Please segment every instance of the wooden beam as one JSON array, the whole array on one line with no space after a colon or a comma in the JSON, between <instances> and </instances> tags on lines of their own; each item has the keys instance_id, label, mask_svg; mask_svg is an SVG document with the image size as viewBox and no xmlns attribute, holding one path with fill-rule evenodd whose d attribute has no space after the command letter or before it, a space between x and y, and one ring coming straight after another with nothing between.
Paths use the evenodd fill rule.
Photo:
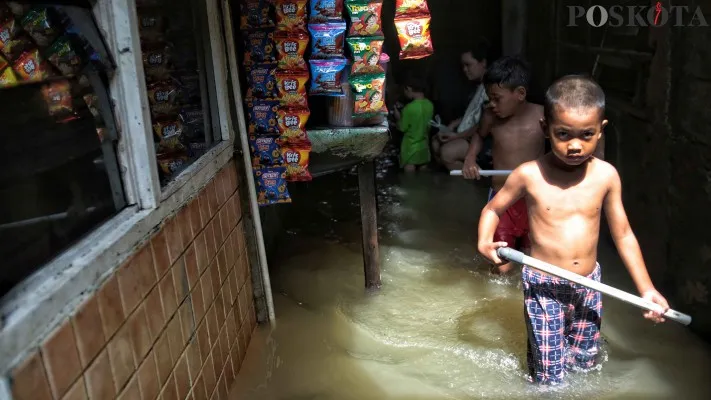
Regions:
<instances>
[{"instance_id":1,"label":"wooden beam","mask_svg":"<svg viewBox=\"0 0 711 400\"><path fill-rule=\"evenodd\" d=\"M381 285L381 277L378 240L377 209L375 177L375 168L374 161L368 161L358 166L358 173L361 215L362 233L362 245L364 264L365 285L366 289L378 289Z\"/></svg>"}]
</instances>

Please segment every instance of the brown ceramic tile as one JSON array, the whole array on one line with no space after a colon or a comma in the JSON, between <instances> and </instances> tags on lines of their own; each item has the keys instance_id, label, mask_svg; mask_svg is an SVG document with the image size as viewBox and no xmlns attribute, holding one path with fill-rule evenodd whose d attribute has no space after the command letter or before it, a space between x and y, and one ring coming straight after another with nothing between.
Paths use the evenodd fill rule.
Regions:
<instances>
[{"instance_id":1,"label":"brown ceramic tile","mask_svg":"<svg viewBox=\"0 0 711 400\"><path fill-rule=\"evenodd\" d=\"M205 312L204 306L204 302L202 290L202 286L200 281L198 281L190 296L191 302L193 308L193 312L194 318L196 322L200 321L203 317Z\"/></svg>"},{"instance_id":2,"label":"brown ceramic tile","mask_svg":"<svg viewBox=\"0 0 711 400\"><path fill-rule=\"evenodd\" d=\"M227 276L228 268L226 252L225 245L219 249L217 256L218 264L218 273L220 285L226 280Z\"/></svg>"},{"instance_id":3,"label":"brown ceramic tile","mask_svg":"<svg viewBox=\"0 0 711 400\"><path fill-rule=\"evenodd\" d=\"M86 389L85 381L83 377L79 377L79 379L75 381L71 388L69 390L64 396L61 400L88 400L88 395Z\"/></svg>"},{"instance_id":4,"label":"brown ceramic tile","mask_svg":"<svg viewBox=\"0 0 711 400\"><path fill-rule=\"evenodd\" d=\"M231 349L230 350L230 358L232 361L233 368L235 372L235 374L238 374L241 364L239 341L238 339L233 345Z\"/></svg>"},{"instance_id":5,"label":"brown ceramic tile","mask_svg":"<svg viewBox=\"0 0 711 400\"><path fill-rule=\"evenodd\" d=\"M243 360L246 354L249 342L248 339L248 332L249 328L248 327L243 325L241 329L240 330L240 340L239 344L240 352L240 359Z\"/></svg>"},{"instance_id":6,"label":"brown ceramic tile","mask_svg":"<svg viewBox=\"0 0 711 400\"><path fill-rule=\"evenodd\" d=\"M108 343L107 347L109 354L109 358L111 362L111 368L116 391L118 392L126 383L135 369L135 360L133 354L133 347L128 323L120 328L112 340Z\"/></svg>"},{"instance_id":7,"label":"brown ceramic tile","mask_svg":"<svg viewBox=\"0 0 711 400\"><path fill-rule=\"evenodd\" d=\"M233 269L229 275L228 281L230 289L230 298L229 302L231 307L233 307L237 299L239 292L239 287L237 283L237 274L236 269Z\"/></svg>"},{"instance_id":8,"label":"brown ceramic tile","mask_svg":"<svg viewBox=\"0 0 711 400\"><path fill-rule=\"evenodd\" d=\"M208 265L209 261L207 247L206 236L206 232L202 231L196 238L194 242L197 261L198 269L201 274Z\"/></svg>"},{"instance_id":9,"label":"brown ceramic tile","mask_svg":"<svg viewBox=\"0 0 711 400\"><path fill-rule=\"evenodd\" d=\"M211 354L207 359L203 367L202 373L204 380L206 391L210 396L215 388L216 382L216 375L214 369L214 362Z\"/></svg>"},{"instance_id":10,"label":"brown ceramic tile","mask_svg":"<svg viewBox=\"0 0 711 400\"><path fill-rule=\"evenodd\" d=\"M99 308L98 296L92 295L85 303L81 305L77 313L72 319L72 323L77 344L80 361L83 368L86 368L103 347L105 343L104 332L100 327L102 326Z\"/></svg>"},{"instance_id":11,"label":"brown ceramic tile","mask_svg":"<svg viewBox=\"0 0 711 400\"><path fill-rule=\"evenodd\" d=\"M184 255L186 275L189 288L192 290L200 275L198 267L197 257L196 252L196 247L194 243L191 243Z\"/></svg>"},{"instance_id":12,"label":"brown ceramic tile","mask_svg":"<svg viewBox=\"0 0 711 400\"><path fill-rule=\"evenodd\" d=\"M172 265L168 251L167 237L164 228L152 238L151 242L154 264L157 276L160 279L170 267Z\"/></svg>"},{"instance_id":13,"label":"brown ceramic tile","mask_svg":"<svg viewBox=\"0 0 711 400\"><path fill-rule=\"evenodd\" d=\"M182 337L183 337L184 344L191 338L194 330L194 323L192 311L192 306L188 298L180 307L178 313L180 317Z\"/></svg>"},{"instance_id":14,"label":"brown ceramic tile","mask_svg":"<svg viewBox=\"0 0 711 400\"><path fill-rule=\"evenodd\" d=\"M184 257L181 257L175 264L172 269L174 284L176 291L177 300L178 304L182 303L189 293L189 285L188 283Z\"/></svg>"},{"instance_id":15,"label":"brown ceramic tile","mask_svg":"<svg viewBox=\"0 0 711 400\"><path fill-rule=\"evenodd\" d=\"M223 361L222 354L219 342L219 335L218 338L217 342L213 345L212 352L213 368L216 372L216 374L222 371Z\"/></svg>"},{"instance_id":16,"label":"brown ceramic tile","mask_svg":"<svg viewBox=\"0 0 711 400\"><path fill-rule=\"evenodd\" d=\"M207 192L204 188L198 196L198 200L201 218L202 225L204 229L204 227L210 219L211 215L209 209L209 201L207 196Z\"/></svg>"},{"instance_id":17,"label":"brown ceramic tile","mask_svg":"<svg viewBox=\"0 0 711 400\"><path fill-rule=\"evenodd\" d=\"M179 224L182 237L182 242L184 246L188 244L192 241L194 237L194 233L192 229L188 207L184 206L178 213L176 218Z\"/></svg>"},{"instance_id":18,"label":"brown ceramic tile","mask_svg":"<svg viewBox=\"0 0 711 400\"><path fill-rule=\"evenodd\" d=\"M204 303L205 309L209 306L214 298L212 290L213 286L212 285L212 275L209 269L201 276L200 283L202 288L202 292Z\"/></svg>"},{"instance_id":19,"label":"brown ceramic tile","mask_svg":"<svg viewBox=\"0 0 711 400\"><path fill-rule=\"evenodd\" d=\"M217 250L221 247L224 240L222 236L222 232L220 224L219 214L210 222L214 235L215 250L212 254L212 257L215 257Z\"/></svg>"},{"instance_id":20,"label":"brown ceramic tile","mask_svg":"<svg viewBox=\"0 0 711 400\"><path fill-rule=\"evenodd\" d=\"M204 362L209 354L211 346L210 347L209 335L207 327L207 323L205 319L199 326L197 330L198 346L200 351L201 359Z\"/></svg>"},{"instance_id":21,"label":"brown ceramic tile","mask_svg":"<svg viewBox=\"0 0 711 400\"><path fill-rule=\"evenodd\" d=\"M139 385L141 393L141 400L154 400L158 396L160 385L155 358L155 354L151 352L139 368L137 373Z\"/></svg>"},{"instance_id":22,"label":"brown ceramic tile","mask_svg":"<svg viewBox=\"0 0 711 400\"><path fill-rule=\"evenodd\" d=\"M138 380L136 375L134 375L129 382L122 392L117 398L117 400L136 400L141 398L141 394L140 392Z\"/></svg>"},{"instance_id":23,"label":"brown ceramic tile","mask_svg":"<svg viewBox=\"0 0 711 400\"><path fill-rule=\"evenodd\" d=\"M164 320L169 320L177 309L178 304L177 299L176 291L174 285L173 274L168 272L159 283L160 296L161 296L164 315Z\"/></svg>"},{"instance_id":24,"label":"brown ceramic tile","mask_svg":"<svg viewBox=\"0 0 711 400\"><path fill-rule=\"evenodd\" d=\"M201 366L202 362L200 355L200 351L198 341L196 336L190 342L186 350L187 357L188 369L191 378L191 382L195 382L200 371Z\"/></svg>"},{"instance_id":25,"label":"brown ceramic tile","mask_svg":"<svg viewBox=\"0 0 711 400\"><path fill-rule=\"evenodd\" d=\"M145 303L145 310L148 321L148 325L151 336L151 342L154 343L158 336L165 326L165 319L159 287L155 286L151 291L146 298Z\"/></svg>"},{"instance_id":26,"label":"brown ceramic tile","mask_svg":"<svg viewBox=\"0 0 711 400\"><path fill-rule=\"evenodd\" d=\"M179 314L176 314L174 318L168 323L168 327L167 329L169 342L171 351L171 355L172 363L175 364L178 360L183 351L185 342L182 333L180 318Z\"/></svg>"},{"instance_id":27,"label":"brown ceramic tile","mask_svg":"<svg viewBox=\"0 0 711 400\"><path fill-rule=\"evenodd\" d=\"M235 310L233 309L232 308L226 318L227 337L229 345L231 346L234 342L234 340L236 336L236 331L237 331L235 322L234 318L234 314Z\"/></svg>"},{"instance_id":28,"label":"brown ceramic tile","mask_svg":"<svg viewBox=\"0 0 711 400\"><path fill-rule=\"evenodd\" d=\"M175 375L171 374L166 383L162 388L161 397L162 400L183 400L178 398L176 385L175 380Z\"/></svg>"},{"instance_id":29,"label":"brown ceramic tile","mask_svg":"<svg viewBox=\"0 0 711 400\"><path fill-rule=\"evenodd\" d=\"M162 386L166 381L174 365L171 354L168 336L168 331L166 330L157 341L154 349L160 386Z\"/></svg>"},{"instance_id":30,"label":"brown ceramic tile","mask_svg":"<svg viewBox=\"0 0 711 400\"><path fill-rule=\"evenodd\" d=\"M13 371L12 384L12 391L14 400L51 400L52 396L48 380L45 371L41 355L37 352L29 357L19 366Z\"/></svg>"},{"instance_id":31,"label":"brown ceramic tile","mask_svg":"<svg viewBox=\"0 0 711 400\"><path fill-rule=\"evenodd\" d=\"M228 381L227 380L228 387L232 388L231 387L237 375L234 368L232 359L231 355L228 355L228 361L226 365L226 369Z\"/></svg>"},{"instance_id":32,"label":"brown ceramic tile","mask_svg":"<svg viewBox=\"0 0 711 400\"><path fill-rule=\"evenodd\" d=\"M238 259L236 264L237 284L238 288L238 292L241 292L241 289L246 281L246 272L245 274L246 266L246 257L242 256Z\"/></svg>"},{"instance_id":33,"label":"brown ceramic tile","mask_svg":"<svg viewBox=\"0 0 711 400\"><path fill-rule=\"evenodd\" d=\"M224 270L224 275L223 280L227 279L228 276L234 267L235 261L236 261L235 254L231 241L228 239L225 243L224 248L224 252L225 256L224 261L225 261Z\"/></svg>"},{"instance_id":34,"label":"brown ceramic tile","mask_svg":"<svg viewBox=\"0 0 711 400\"><path fill-rule=\"evenodd\" d=\"M222 294L222 290L220 290L214 302L215 308L216 309L217 325L221 327L224 323L225 318L224 309L224 304Z\"/></svg>"},{"instance_id":35,"label":"brown ceramic tile","mask_svg":"<svg viewBox=\"0 0 711 400\"><path fill-rule=\"evenodd\" d=\"M216 342L218 337L219 331L216 314L216 309L213 305L208 311L206 317L208 325L208 331L210 336L210 341L211 347Z\"/></svg>"},{"instance_id":36,"label":"brown ceramic tile","mask_svg":"<svg viewBox=\"0 0 711 400\"><path fill-rule=\"evenodd\" d=\"M202 219L200 213L200 205L197 197L190 201L188 208L188 212L192 230L193 230L193 235L195 236L202 230L203 226Z\"/></svg>"},{"instance_id":37,"label":"brown ceramic tile","mask_svg":"<svg viewBox=\"0 0 711 400\"><path fill-rule=\"evenodd\" d=\"M227 279L224 283L222 289L221 289L224 308L225 318L232 308L231 303L231 280L229 274Z\"/></svg>"},{"instance_id":38,"label":"brown ceramic tile","mask_svg":"<svg viewBox=\"0 0 711 400\"><path fill-rule=\"evenodd\" d=\"M76 379L82 372L82 367L80 362L76 343L72 325L70 321L66 319L58 329L54 331L41 347L42 357L47 375L54 398L61 398L71 386Z\"/></svg>"},{"instance_id":39,"label":"brown ceramic tile","mask_svg":"<svg viewBox=\"0 0 711 400\"><path fill-rule=\"evenodd\" d=\"M181 254L184 248L183 238L181 232L180 225L176 217L172 217L165 222L164 229L166 233L166 237L168 248L168 252L170 256L170 263L173 264L178 258Z\"/></svg>"},{"instance_id":40,"label":"brown ceramic tile","mask_svg":"<svg viewBox=\"0 0 711 400\"><path fill-rule=\"evenodd\" d=\"M155 284L157 281L157 277L152 254L152 250L150 243L146 243L136 256L140 266L139 273L140 277L139 281L139 285L142 298L144 298Z\"/></svg>"},{"instance_id":41,"label":"brown ceramic tile","mask_svg":"<svg viewBox=\"0 0 711 400\"><path fill-rule=\"evenodd\" d=\"M112 337L125 320L125 316L121 302L121 297L119 289L118 281L114 273L100 290L98 295L99 299L99 307L104 337L108 339Z\"/></svg>"},{"instance_id":42,"label":"brown ceramic tile","mask_svg":"<svg viewBox=\"0 0 711 400\"><path fill-rule=\"evenodd\" d=\"M203 376L199 375L193 386L192 392L195 400L208 400Z\"/></svg>"},{"instance_id":43,"label":"brown ceramic tile","mask_svg":"<svg viewBox=\"0 0 711 400\"><path fill-rule=\"evenodd\" d=\"M213 180L215 185L216 196L218 207L221 207L224 202L226 198L225 193L224 183L225 177L225 169L220 170Z\"/></svg>"},{"instance_id":44,"label":"brown ceramic tile","mask_svg":"<svg viewBox=\"0 0 711 400\"><path fill-rule=\"evenodd\" d=\"M229 217L228 212L228 208L230 208L229 204L225 204L225 206L220 210L219 214L221 230L221 242L224 242L227 238L232 230L233 226L233 221Z\"/></svg>"},{"instance_id":45,"label":"brown ceramic tile","mask_svg":"<svg viewBox=\"0 0 711 400\"><path fill-rule=\"evenodd\" d=\"M216 258L214 263L211 267L210 274L211 272L212 278L211 280L213 287L212 286L213 291L213 298L216 297L220 290L221 286L218 263Z\"/></svg>"},{"instance_id":46,"label":"brown ceramic tile","mask_svg":"<svg viewBox=\"0 0 711 400\"><path fill-rule=\"evenodd\" d=\"M87 391L90 400L100 400L111 399L116 395L116 391L112 376L111 367L108 350L105 349L100 353L86 371L85 375Z\"/></svg>"},{"instance_id":47,"label":"brown ceramic tile","mask_svg":"<svg viewBox=\"0 0 711 400\"><path fill-rule=\"evenodd\" d=\"M134 314L129 319L127 323L130 334L134 359L136 360L136 364L140 364L152 346L151 334L148 316L147 316L145 307L142 303Z\"/></svg>"},{"instance_id":48,"label":"brown ceramic tile","mask_svg":"<svg viewBox=\"0 0 711 400\"><path fill-rule=\"evenodd\" d=\"M224 371L218 382L218 387L220 399L227 399L228 393L226 379Z\"/></svg>"},{"instance_id":49,"label":"brown ceramic tile","mask_svg":"<svg viewBox=\"0 0 711 400\"><path fill-rule=\"evenodd\" d=\"M141 300L140 281L140 264L137 255L121 266L116 273L121 296L123 312L126 316L130 315Z\"/></svg>"},{"instance_id":50,"label":"brown ceramic tile","mask_svg":"<svg viewBox=\"0 0 711 400\"><path fill-rule=\"evenodd\" d=\"M220 348L222 352L223 366L226 361L229 354L230 344L228 340L227 331L227 327L225 326L222 330L220 334Z\"/></svg>"},{"instance_id":51,"label":"brown ceramic tile","mask_svg":"<svg viewBox=\"0 0 711 400\"><path fill-rule=\"evenodd\" d=\"M213 216L216 214L219 208L220 204L218 204L217 195L215 187L215 183L214 178L206 187L207 194L208 198L208 202L210 209L210 215Z\"/></svg>"},{"instance_id":52,"label":"brown ceramic tile","mask_svg":"<svg viewBox=\"0 0 711 400\"><path fill-rule=\"evenodd\" d=\"M235 196L233 198L232 203L233 211L235 219L235 224L237 224L242 218L242 208L241 199L239 195L239 192L236 192Z\"/></svg>"},{"instance_id":53,"label":"brown ceramic tile","mask_svg":"<svg viewBox=\"0 0 711 400\"><path fill-rule=\"evenodd\" d=\"M191 385L188 367L187 355L187 351L182 354L177 363L175 369L174 374L177 388L178 398L181 399L185 399L190 389Z\"/></svg>"},{"instance_id":54,"label":"brown ceramic tile","mask_svg":"<svg viewBox=\"0 0 711 400\"><path fill-rule=\"evenodd\" d=\"M206 242L208 265L212 261L216 253L217 246L216 241L214 229L214 220L205 226Z\"/></svg>"},{"instance_id":55,"label":"brown ceramic tile","mask_svg":"<svg viewBox=\"0 0 711 400\"><path fill-rule=\"evenodd\" d=\"M247 314L247 306L246 302L247 300L246 295L245 297L246 292L245 290L241 290L239 295L238 298L238 306L239 314L240 326L242 325L244 321Z\"/></svg>"}]
</instances>

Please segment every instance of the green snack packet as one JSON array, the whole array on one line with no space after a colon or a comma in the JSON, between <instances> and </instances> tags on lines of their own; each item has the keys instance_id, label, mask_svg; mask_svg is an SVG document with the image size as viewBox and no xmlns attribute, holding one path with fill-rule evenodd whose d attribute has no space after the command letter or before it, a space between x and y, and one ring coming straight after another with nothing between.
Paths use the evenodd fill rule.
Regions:
<instances>
[{"instance_id":1,"label":"green snack packet","mask_svg":"<svg viewBox=\"0 0 711 400\"><path fill-rule=\"evenodd\" d=\"M351 23L348 36L383 36L381 24L381 15L383 0L347 0L346 5L350 18Z\"/></svg>"},{"instance_id":2,"label":"green snack packet","mask_svg":"<svg viewBox=\"0 0 711 400\"><path fill-rule=\"evenodd\" d=\"M48 50L48 59L56 68L60 70L63 75L72 75L78 73L82 63L82 59L78 55L73 48L73 44L68 36L61 36Z\"/></svg>"},{"instance_id":3,"label":"green snack packet","mask_svg":"<svg viewBox=\"0 0 711 400\"><path fill-rule=\"evenodd\" d=\"M385 87L385 72L360 75L353 75L349 78L349 82L352 86L354 98L354 108L353 117L370 117L381 114L385 109L384 97Z\"/></svg>"},{"instance_id":4,"label":"green snack packet","mask_svg":"<svg viewBox=\"0 0 711 400\"><path fill-rule=\"evenodd\" d=\"M350 37L346 39L352 53L352 59L351 74L361 74L385 72L379 62L384 42L384 39L381 35L376 37Z\"/></svg>"}]
</instances>

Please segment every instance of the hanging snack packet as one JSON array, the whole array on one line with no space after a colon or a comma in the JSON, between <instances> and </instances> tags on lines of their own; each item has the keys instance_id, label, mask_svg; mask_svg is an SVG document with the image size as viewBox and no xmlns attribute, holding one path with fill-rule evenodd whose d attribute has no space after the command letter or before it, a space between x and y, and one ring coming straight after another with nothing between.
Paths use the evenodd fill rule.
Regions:
<instances>
[{"instance_id":1,"label":"hanging snack packet","mask_svg":"<svg viewBox=\"0 0 711 400\"><path fill-rule=\"evenodd\" d=\"M261 206L284 203L291 203L291 199L288 190L286 179L286 167L264 167L254 170L255 183L257 187L258 204Z\"/></svg>"},{"instance_id":2,"label":"hanging snack packet","mask_svg":"<svg viewBox=\"0 0 711 400\"><path fill-rule=\"evenodd\" d=\"M186 166L189 160L186 153L181 152L179 153L166 153L158 154L157 157L160 170L166 175L170 176L174 174Z\"/></svg>"},{"instance_id":3,"label":"hanging snack packet","mask_svg":"<svg viewBox=\"0 0 711 400\"><path fill-rule=\"evenodd\" d=\"M152 84L148 86L148 97L152 114L159 117L161 116L174 115L178 110L178 106L177 102L178 94L177 85L171 81L160 81Z\"/></svg>"},{"instance_id":4,"label":"hanging snack packet","mask_svg":"<svg viewBox=\"0 0 711 400\"><path fill-rule=\"evenodd\" d=\"M308 69L304 57L308 45L309 37L305 32L293 32L279 31L274 36L277 51L278 69Z\"/></svg>"},{"instance_id":5,"label":"hanging snack packet","mask_svg":"<svg viewBox=\"0 0 711 400\"><path fill-rule=\"evenodd\" d=\"M18 59L13 66L14 71L16 72L21 81L28 82L34 82L41 81L50 77L51 75L51 69L47 62L42 59L39 53L39 50L33 50L22 54Z\"/></svg>"},{"instance_id":6,"label":"hanging snack packet","mask_svg":"<svg viewBox=\"0 0 711 400\"><path fill-rule=\"evenodd\" d=\"M310 60L312 79L309 95L343 96L344 94L342 87L343 77L347 60L343 58L323 59L325 60L314 59Z\"/></svg>"},{"instance_id":7,"label":"hanging snack packet","mask_svg":"<svg viewBox=\"0 0 711 400\"><path fill-rule=\"evenodd\" d=\"M281 135L281 138L287 142L302 141L308 141L307 135L305 127L311 112L308 108L300 107L279 107L277 114L278 131Z\"/></svg>"},{"instance_id":8,"label":"hanging snack packet","mask_svg":"<svg viewBox=\"0 0 711 400\"><path fill-rule=\"evenodd\" d=\"M153 130L156 135L161 141L165 141L174 137L178 137L183 134L184 130L184 126L180 117L174 117L160 120L153 123Z\"/></svg>"},{"instance_id":9,"label":"hanging snack packet","mask_svg":"<svg viewBox=\"0 0 711 400\"><path fill-rule=\"evenodd\" d=\"M48 49L47 54L49 62L53 65L64 75L73 75L78 73L81 67L82 61L74 49L72 42L68 36L62 36Z\"/></svg>"},{"instance_id":10,"label":"hanging snack packet","mask_svg":"<svg viewBox=\"0 0 711 400\"><path fill-rule=\"evenodd\" d=\"M286 106L291 105L308 107L306 85L309 79L308 71L288 71L278 70L276 73L278 91L278 95L282 105Z\"/></svg>"},{"instance_id":11,"label":"hanging snack packet","mask_svg":"<svg viewBox=\"0 0 711 400\"><path fill-rule=\"evenodd\" d=\"M272 28L267 28L263 29L253 30L243 32L245 49L244 60L244 64L261 63L270 63L275 61L274 46L274 32Z\"/></svg>"},{"instance_id":12,"label":"hanging snack packet","mask_svg":"<svg viewBox=\"0 0 711 400\"><path fill-rule=\"evenodd\" d=\"M350 16L351 24L348 36L383 36L381 25L382 0L350 0L346 2L346 7Z\"/></svg>"},{"instance_id":13,"label":"hanging snack packet","mask_svg":"<svg viewBox=\"0 0 711 400\"><path fill-rule=\"evenodd\" d=\"M23 27L40 47L48 47L60 33L60 28L53 19L47 8L34 8L22 19L22 25Z\"/></svg>"},{"instance_id":14,"label":"hanging snack packet","mask_svg":"<svg viewBox=\"0 0 711 400\"><path fill-rule=\"evenodd\" d=\"M326 22L332 20L337 20L342 18L344 0L311 0L311 5L310 22Z\"/></svg>"},{"instance_id":15,"label":"hanging snack packet","mask_svg":"<svg viewBox=\"0 0 711 400\"><path fill-rule=\"evenodd\" d=\"M247 76L248 86L246 98L267 99L273 99L277 97L276 73L276 63L270 63L268 64L257 64L247 67Z\"/></svg>"},{"instance_id":16,"label":"hanging snack packet","mask_svg":"<svg viewBox=\"0 0 711 400\"><path fill-rule=\"evenodd\" d=\"M313 24L308 25L312 36L312 50L311 59L319 58L321 59L337 57L342 57L344 53L344 41L346 26L344 21Z\"/></svg>"},{"instance_id":17,"label":"hanging snack packet","mask_svg":"<svg viewBox=\"0 0 711 400\"><path fill-rule=\"evenodd\" d=\"M430 15L428 5L426 0L396 0L395 13L395 18L406 16L421 16Z\"/></svg>"},{"instance_id":18,"label":"hanging snack packet","mask_svg":"<svg viewBox=\"0 0 711 400\"><path fill-rule=\"evenodd\" d=\"M21 28L14 18L10 18L0 26L0 51L11 61L16 60L24 51L32 49L33 45L30 39L23 35Z\"/></svg>"},{"instance_id":19,"label":"hanging snack packet","mask_svg":"<svg viewBox=\"0 0 711 400\"><path fill-rule=\"evenodd\" d=\"M384 37L350 37L346 39L350 47L353 61L351 68L351 74L359 74L381 72L385 72L379 63L384 41Z\"/></svg>"},{"instance_id":20,"label":"hanging snack packet","mask_svg":"<svg viewBox=\"0 0 711 400\"><path fill-rule=\"evenodd\" d=\"M18 82L14 72L11 67L6 67L0 74L0 88L15 86Z\"/></svg>"},{"instance_id":21,"label":"hanging snack packet","mask_svg":"<svg viewBox=\"0 0 711 400\"><path fill-rule=\"evenodd\" d=\"M307 9L307 0L276 0L275 5L277 29L288 31L304 31L306 27Z\"/></svg>"},{"instance_id":22,"label":"hanging snack packet","mask_svg":"<svg viewBox=\"0 0 711 400\"><path fill-rule=\"evenodd\" d=\"M155 46L143 50L143 59L145 74L149 81L156 81L168 79L170 76L171 71L170 64L170 46L166 44Z\"/></svg>"},{"instance_id":23,"label":"hanging snack packet","mask_svg":"<svg viewBox=\"0 0 711 400\"><path fill-rule=\"evenodd\" d=\"M250 152L252 157L252 165L254 168L258 168L262 166L280 166L284 164L280 148L279 139L279 135L275 134L271 135L253 135L249 137Z\"/></svg>"},{"instance_id":24,"label":"hanging snack packet","mask_svg":"<svg viewBox=\"0 0 711 400\"><path fill-rule=\"evenodd\" d=\"M277 112L279 108L279 100L255 100L247 101L248 116L249 122L248 130L250 134L259 133L278 133L277 122Z\"/></svg>"},{"instance_id":25,"label":"hanging snack packet","mask_svg":"<svg viewBox=\"0 0 711 400\"><path fill-rule=\"evenodd\" d=\"M244 0L240 2L240 13L241 19L240 28L244 30L252 28L273 27L274 24L270 17L271 0Z\"/></svg>"},{"instance_id":26,"label":"hanging snack packet","mask_svg":"<svg viewBox=\"0 0 711 400\"><path fill-rule=\"evenodd\" d=\"M400 55L400 59L420 59L431 55L434 51L430 35L430 16L422 16L420 17L413 17L400 19L396 19L395 22L398 33L401 48Z\"/></svg>"},{"instance_id":27,"label":"hanging snack packet","mask_svg":"<svg viewBox=\"0 0 711 400\"><path fill-rule=\"evenodd\" d=\"M311 149L311 144L308 142L293 142L282 145L281 149L282 157L286 166L287 178L286 178L288 182L311 181L312 177L308 169L309 165L309 160Z\"/></svg>"},{"instance_id":28,"label":"hanging snack packet","mask_svg":"<svg viewBox=\"0 0 711 400\"><path fill-rule=\"evenodd\" d=\"M48 108L49 115L59 118L65 118L70 117L73 113L71 87L68 81L64 80L61 81L53 82L42 87L42 93Z\"/></svg>"},{"instance_id":29,"label":"hanging snack packet","mask_svg":"<svg viewBox=\"0 0 711 400\"><path fill-rule=\"evenodd\" d=\"M139 36L144 39L150 42L160 41L164 40L164 36L166 24L165 17L161 15L159 9L154 10L140 9L139 30Z\"/></svg>"},{"instance_id":30,"label":"hanging snack packet","mask_svg":"<svg viewBox=\"0 0 711 400\"><path fill-rule=\"evenodd\" d=\"M157 146L157 153L176 153L185 152L188 150L185 146L181 141L181 135L174 135L166 139L160 140ZM155 125L154 130L155 132Z\"/></svg>"},{"instance_id":31,"label":"hanging snack packet","mask_svg":"<svg viewBox=\"0 0 711 400\"><path fill-rule=\"evenodd\" d=\"M384 103L385 73L363 75L351 76L350 80L354 93L354 117L369 117L377 115L383 112Z\"/></svg>"}]
</instances>

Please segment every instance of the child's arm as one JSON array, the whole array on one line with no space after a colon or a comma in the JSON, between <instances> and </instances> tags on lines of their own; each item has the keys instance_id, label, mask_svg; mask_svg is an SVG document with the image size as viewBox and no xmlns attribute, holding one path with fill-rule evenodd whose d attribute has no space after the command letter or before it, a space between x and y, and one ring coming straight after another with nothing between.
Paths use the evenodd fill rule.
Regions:
<instances>
[{"instance_id":1,"label":"child's arm","mask_svg":"<svg viewBox=\"0 0 711 400\"><path fill-rule=\"evenodd\" d=\"M413 117L412 112L412 108L409 104L404 107L400 116L398 118L396 115L397 121L397 126L400 131L404 133L408 131L412 122Z\"/></svg>"},{"instance_id":2,"label":"child's arm","mask_svg":"<svg viewBox=\"0 0 711 400\"><path fill-rule=\"evenodd\" d=\"M477 157L483 146L483 139L489 135L494 122L493 116L488 108L485 108L482 113L482 117L478 125L474 130L469 148L465 156L464 164L462 169L464 178L467 179L479 179L479 167L476 162Z\"/></svg>"},{"instance_id":3,"label":"child's arm","mask_svg":"<svg viewBox=\"0 0 711 400\"><path fill-rule=\"evenodd\" d=\"M502 214L525 194L525 163L524 166L515 169L507 179L503 187L483 209L481 213L478 230L478 251L485 257L497 265L503 264L496 253L496 249L509 245L505 242L493 242L493 237Z\"/></svg>"},{"instance_id":4,"label":"child's arm","mask_svg":"<svg viewBox=\"0 0 711 400\"><path fill-rule=\"evenodd\" d=\"M647 271L638 241L631 228L622 201L620 174L613 168L611 176L608 181L610 186L603 205L611 234L622 260L629 272L641 296L663 307L665 311L669 309L668 302L655 288ZM657 322L665 321L659 314L651 312L645 312L644 316Z\"/></svg>"}]
</instances>

